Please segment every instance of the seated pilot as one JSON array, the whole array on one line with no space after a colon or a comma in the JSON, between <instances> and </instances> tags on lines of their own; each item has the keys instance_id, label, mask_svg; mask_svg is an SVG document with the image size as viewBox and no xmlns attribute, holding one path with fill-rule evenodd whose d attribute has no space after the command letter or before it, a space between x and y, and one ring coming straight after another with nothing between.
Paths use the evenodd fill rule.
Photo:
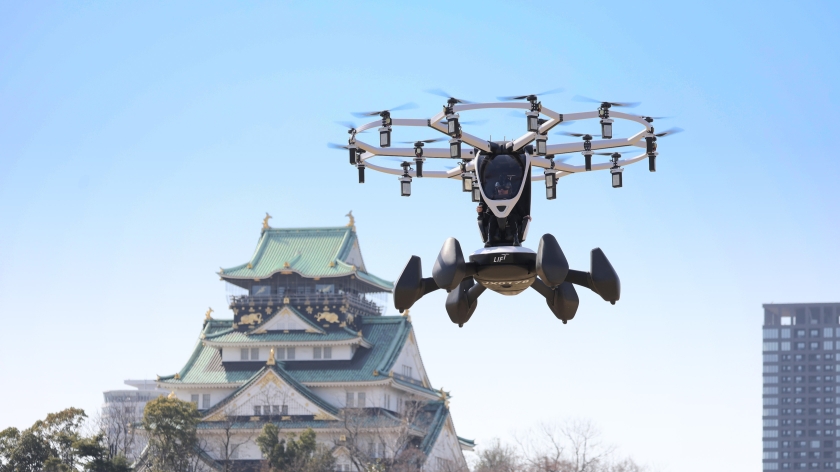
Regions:
<instances>
[{"instance_id":1,"label":"seated pilot","mask_svg":"<svg viewBox=\"0 0 840 472\"><path fill-rule=\"evenodd\" d=\"M494 188L494 199L509 199L511 196L511 184L510 180L505 182L496 182Z\"/></svg>"}]
</instances>

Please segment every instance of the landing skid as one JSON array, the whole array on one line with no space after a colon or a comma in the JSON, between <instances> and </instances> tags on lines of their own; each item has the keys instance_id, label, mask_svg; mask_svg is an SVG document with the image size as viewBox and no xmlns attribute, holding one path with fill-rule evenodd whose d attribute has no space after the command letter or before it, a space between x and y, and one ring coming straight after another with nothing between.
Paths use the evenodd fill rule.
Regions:
<instances>
[{"instance_id":1,"label":"landing skid","mask_svg":"<svg viewBox=\"0 0 840 472\"><path fill-rule=\"evenodd\" d=\"M565 324L574 317L579 305L579 299L574 285L586 287L614 305L620 297L620 279L600 247L591 250L590 272L572 270L555 238L551 234L542 235L537 253L520 246L506 246L481 249L470 256L468 263L464 257L459 242L454 238L447 238L436 260L431 277L422 277L421 259L417 256L411 257L396 283L394 290L394 306L402 313L425 295L439 289L447 290L446 309L451 321L461 327L470 319L476 308L478 299L487 289L506 295L517 295L529 287L543 296L553 314Z\"/></svg>"}]
</instances>

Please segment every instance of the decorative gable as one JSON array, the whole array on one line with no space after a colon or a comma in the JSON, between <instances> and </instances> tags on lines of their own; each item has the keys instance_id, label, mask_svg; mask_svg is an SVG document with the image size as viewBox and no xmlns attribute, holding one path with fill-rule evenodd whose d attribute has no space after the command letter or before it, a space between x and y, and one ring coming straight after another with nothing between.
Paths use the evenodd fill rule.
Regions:
<instances>
[{"instance_id":1,"label":"decorative gable","mask_svg":"<svg viewBox=\"0 0 840 472\"><path fill-rule=\"evenodd\" d=\"M349 251L348 255L344 258L344 262L350 265L352 265L360 269L366 273L366 270L358 242L358 239L354 239L353 243Z\"/></svg>"},{"instance_id":2,"label":"decorative gable","mask_svg":"<svg viewBox=\"0 0 840 472\"><path fill-rule=\"evenodd\" d=\"M296 311L288 306L285 306L264 323L252 332L252 334L261 334L273 331L304 331L310 333L325 333L325 331Z\"/></svg>"},{"instance_id":3,"label":"decorative gable","mask_svg":"<svg viewBox=\"0 0 840 472\"><path fill-rule=\"evenodd\" d=\"M303 386L284 378L273 368L266 368L253 379L232 395L225 401L213 407L202 421L221 421L233 417L275 417L279 419L286 416L290 417L299 416L311 417L316 420L337 420L334 409L323 403Z\"/></svg>"},{"instance_id":4,"label":"decorative gable","mask_svg":"<svg viewBox=\"0 0 840 472\"><path fill-rule=\"evenodd\" d=\"M408 338L403 346L392 367L393 372L400 375L407 380L411 380L419 382L425 387L429 387L430 383L422 361L417 343L412 330L409 334Z\"/></svg>"}]
</instances>

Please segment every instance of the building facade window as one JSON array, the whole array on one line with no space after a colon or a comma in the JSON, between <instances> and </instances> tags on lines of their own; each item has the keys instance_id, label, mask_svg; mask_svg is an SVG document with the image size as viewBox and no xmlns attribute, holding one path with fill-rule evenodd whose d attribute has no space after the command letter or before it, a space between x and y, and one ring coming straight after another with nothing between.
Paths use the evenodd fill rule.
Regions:
<instances>
[{"instance_id":1,"label":"building facade window","mask_svg":"<svg viewBox=\"0 0 840 472\"><path fill-rule=\"evenodd\" d=\"M210 394L203 394L202 397L202 409L206 409L210 408L211 396Z\"/></svg>"},{"instance_id":2,"label":"building facade window","mask_svg":"<svg viewBox=\"0 0 840 472\"><path fill-rule=\"evenodd\" d=\"M321 359L322 355L322 348L318 346L317 346L313 348L313 359Z\"/></svg>"},{"instance_id":3,"label":"building facade window","mask_svg":"<svg viewBox=\"0 0 840 472\"><path fill-rule=\"evenodd\" d=\"M330 346L327 346L323 347L323 358L326 359L331 359L332 357L332 347Z\"/></svg>"},{"instance_id":4,"label":"building facade window","mask_svg":"<svg viewBox=\"0 0 840 472\"><path fill-rule=\"evenodd\" d=\"M199 394L191 394L191 403L196 404L194 405L198 406L199 398Z\"/></svg>"},{"instance_id":5,"label":"building facade window","mask_svg":"<svg viewBox=\"0 0 840 472\"><path fill-rule=\"evenodd\" d=\"M412 367L407 365L403 365L402 368L402 375L406 377L411 378L413 377Z\"/></svg>"},{"instance_id":6,"label":"building facade window","mask_svg":"<svg viewBox=\"0 0 840 472\"><path fill-rule=\"evenodd\" d=\"M251 356L251 360L259 360L259 348L251 348L250 352Z\"/></svg>"},{"instance_id":7,"label":"building facade window","mask_svg":"<svg viewBox=\"0 0 840 472\"><path fill-rule=\"evenodd\" d=\"M245 348L242 348L240 351L240 360L249 360L249 349Z\"/></svg>"}]
</instances>

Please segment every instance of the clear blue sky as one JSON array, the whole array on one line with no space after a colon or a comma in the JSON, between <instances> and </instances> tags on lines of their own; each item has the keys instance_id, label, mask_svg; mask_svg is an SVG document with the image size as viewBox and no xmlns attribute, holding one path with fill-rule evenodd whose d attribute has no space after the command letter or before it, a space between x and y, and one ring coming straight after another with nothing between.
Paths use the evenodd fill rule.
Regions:
<instances>
[{"instance_id":1,"label":"clear blue sky","mask_svg":"<svg viewBox=\"0 0 840 472\"><path fill-rule=\"evenodd\" d=\"M469 249L479 246L472 205L454 182L418 181L411 199L399 198L395 177L371 174L361 187L344 154L325 147L347 136L333 121L351 118L349 113L416 101L421 107L398 116L430 117L442 101L421 91L436 86L474 101L565 86L566 92L544 98L546 105L560 112L585 111L590 106L569 100L574 94L642 102L638 113L675 116L663 124L688 130L661 143L657 174L642 164L626 169L624 189L612 189L604 171L563 178L556 201L535 198L533 235L555 234L574 267L586 269L590 248L603 247L622 277L622 300L614 307L583 291L577 318L564 327L533 292L512 298L486 293L469 325L459 330L447 320L440 292L419 302L411 312L432 383L453 392L452 407L458 434L483 442L555 417L582 416L600 423L608 439L640 460L670 471L759 471L761 459L760 331L762 303L840 301L839 204L835 111L839 102L838 6L837 2L645 2L251 2L148 2L0 3L0 376L0 426L24 427L49 412L73 405L92 411L101 403L101 390L120 388L123 380L176 372L188 358L208 305L225 313L225 289L213 271L248 260L266 210L276 227L341 225L352 208L369 270L394 280L411 253L421 256L428 270L445 237L456 236ZM467 130L484 137L521 134L523 121L490 112L490 123Z\"/></svg>"}]
</instances>

